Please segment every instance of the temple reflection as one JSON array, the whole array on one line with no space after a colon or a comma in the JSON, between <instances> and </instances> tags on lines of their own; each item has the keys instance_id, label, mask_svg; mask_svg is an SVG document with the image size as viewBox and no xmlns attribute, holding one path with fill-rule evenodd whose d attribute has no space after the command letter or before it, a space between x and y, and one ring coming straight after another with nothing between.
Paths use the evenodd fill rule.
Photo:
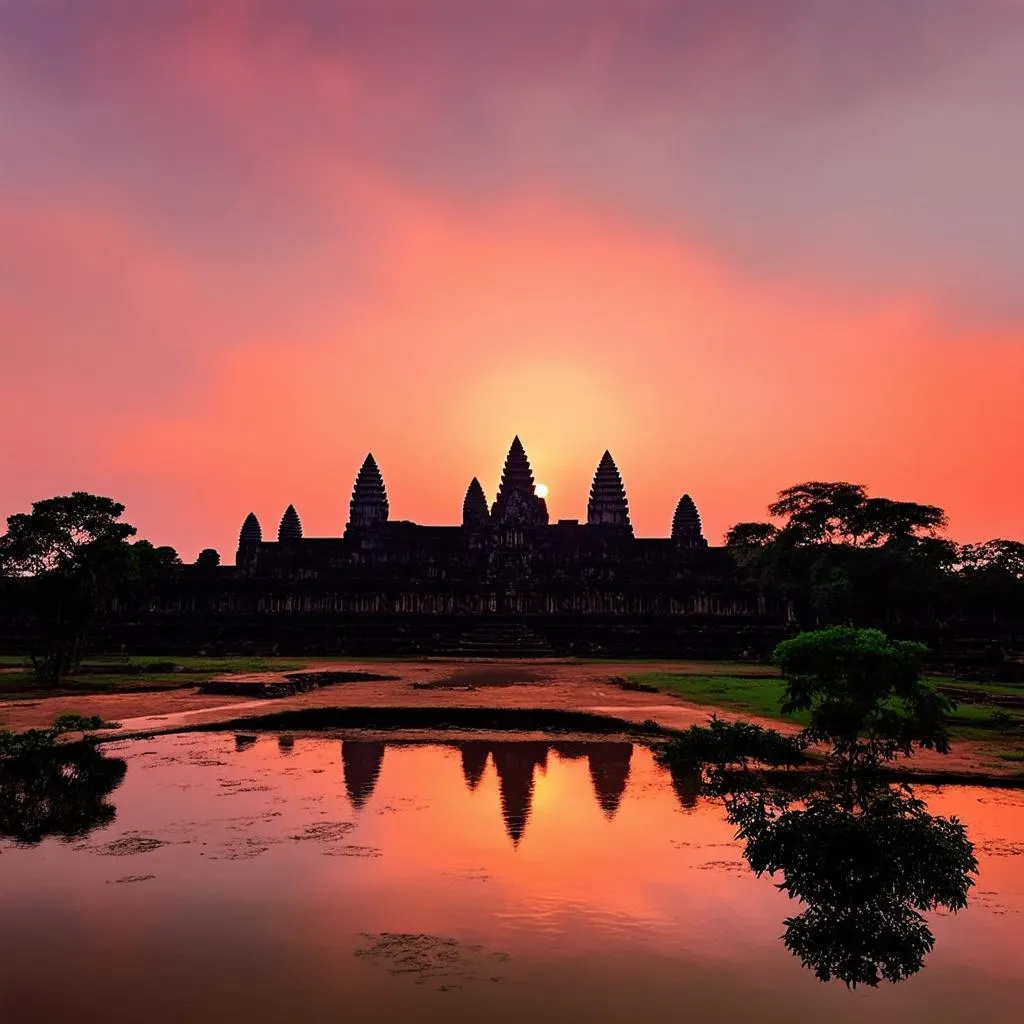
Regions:
<instances>
[{"instance_id":1,"label":"temple reflection","mask_svg":"<svg viewBox=\"0 0 1024 1024\"><path fill-rule=\"evenodd\" d=\"M377 783L383 763L386 744L379 742L344 740L341 745L342 766L344 783L349 800L354 810L358 811L365 805L372 795Z\"/></svg>"},{"instance_id":2,"label":"temple reflection","mask_svg":"<svg viewBox=\"0 0 1024 1024\"><path fill-rule=\"evenodd\" d=\"M279 735L277 738L278 751L283 755L289 755L294 752L295 741L294 737L290 735Z\"/></svg>"},{"instance_id":3,"label":"temple reflection","mask_svg":"<svg viewBox=\"0 0 1024 1024\"><path fill-rule=\"evenodd\" d=\"M485 772L490 749L490 745L482 741L468 741L458 745L460 750L463 774L467 787L471 792L476 790Z\"/></svg>"},{"instance_id":4,"label":"temple reflection","mask_svg":"<svg viewBox=\"0 0 1024 1024\"><path fill-rule=\"evenodd\" d=\"M477 792L491 762L495 770L501 814L506 832L516 849L524 837L532 812L537 769L546 773L550 752L563 761L585 760L596 800L605 818L611 822L619 809L630 778L634 744L620 741L566 741L473 740L448 742L440 745L458 750L462 775L467 791ZM346 740L340 745L344 785L353 810L360 811L371 798L380 777L387 743ZM694 808L699 796L700 775L683 777L672 774L672 786L683 810ZM290 753L294 741L291 736L278 737L279 752Z\"/></svg>"},{"instance_id":5,"label":"temple reflection","mask_svg":"<svg viewBox=\"0 0 1024 1024\"><path fill-rule=\"evenodd\" d=\"M618 809L629 777L632 752L632 744L627 742L591 744L587 754L590 775L597 799L606 817L611 820Z\"/></svg>"},{"instance_id":6,"label":"temple reflection","mask_svg":"<svg viewBox=\"0 0 1024 1024\"><path fill-rule=\"evenodd\" d=\"M534 770L538 767L547 770L548 744L543 742L513 742L498 742L491 746L491 754L498 775L501 807L506 830L514 846L518 847L523 835L530 816L534 787Z\"/></svg>"}]
</instances>

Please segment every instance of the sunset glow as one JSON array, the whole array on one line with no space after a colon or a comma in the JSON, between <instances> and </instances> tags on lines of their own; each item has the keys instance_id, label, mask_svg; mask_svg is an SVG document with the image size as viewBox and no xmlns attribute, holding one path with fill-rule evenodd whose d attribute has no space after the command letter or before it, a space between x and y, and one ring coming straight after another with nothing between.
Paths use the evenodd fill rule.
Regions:
<instances>
[{"instance_id":1,"label":"sunset glow","mask_svg":"<svg viewBox=\"0 0 1024 1024\"><path fill-rule=\"evenodd\" d=\"M589 484L606 447L620 468L637 534L666 536L680 494L693 494L713 545L735 521L760 518L779 489L808 478L857 480L878 494L945 506L956 540L1024 536L1024 292L1024 210L1018 197L1024 173L1024 6L989 0L941 4L614 2L493 5L450 0L395 4L94 2L0 6L0 430L0 517L23 510L35 499L80 488L119 498L142 534L191 558L210 545L231 561L245 513L274 524L293 502L309 536L340 536L356 471L371 450L386 480L393 518L455 524L473 475L493 502L503 459L516 432L551 489L550 518L585 518Z\"/></svg>"}]
</instances>

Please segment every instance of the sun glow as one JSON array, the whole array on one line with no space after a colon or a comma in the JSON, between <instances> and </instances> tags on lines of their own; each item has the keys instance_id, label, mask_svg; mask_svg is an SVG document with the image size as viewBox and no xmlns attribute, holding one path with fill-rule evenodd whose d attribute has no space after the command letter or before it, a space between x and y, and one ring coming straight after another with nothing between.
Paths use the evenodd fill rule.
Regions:
<instances>
[{"instance_id":1,"label":"sun glow","mask_svg":"<svg viewBox=\"0 0 1024 1024\"><path fill-rule=\"evenodd\" d=\"M547 497L549 493L549 489L547 485L542 483L537 483L535 487L535 493L537 497L543 499Z\"/></svg>"}]
</instances>

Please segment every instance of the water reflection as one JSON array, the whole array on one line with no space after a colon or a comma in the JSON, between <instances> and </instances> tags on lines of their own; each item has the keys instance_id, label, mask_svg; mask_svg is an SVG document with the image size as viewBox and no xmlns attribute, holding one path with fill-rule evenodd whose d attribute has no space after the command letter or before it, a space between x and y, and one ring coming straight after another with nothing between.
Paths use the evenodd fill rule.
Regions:
<instances>
[{"instance_id":1,"label":"water reflection","mask_svg":"<svg viewBox=\"0 0 1024 1024\"><path fill-rule=\"evenodd\" d=\"M511 741L491 744L491 755L499 780L501 810L507 832L514 846L518 847L530 817L534 788L534 772L536 768L546 773L549 744L542 742L519 742Z\"/></svg>"},{"instance_id":2,"label":"water reflection","mask_svg":"<svg viewBox=\"0 0 1024 1024\"><path fill-rule=\"evenodd\" d=\"M486 742L470 741L459 744L463 774L468 789L471 793L476 790L485 772L490 751L490 746Z\"/></svg>"},{"instance_id":3,"label":"water reflection","mask_svg":"<svg viewBox=\"0 0 1024 1024\"><path fill-rule=\"evenodd\" d=\"M0 838L10 838L21 844L34 844L52 836L68 840L82 837L94 829L113 823L117 809L106 799L122 782L128 769L125 761L105 756L93 746L67 745L0 760Z\"/></svg>"},{"instance_id":4,"label":"water reflection","mask_svg":"<svg viewBox=\"0 0 1024 1024\"><path fill-rule=\"evenodd\" d=\"M372 795L380 775L385 753L385 743L345 740L341 744L342 767L344 783L349 800L354 810L361 810Z\"/></svg>"},{"instance_id":5,"label":"water reflection","mask_svg":"<svg viewBox=\"0 0 1024 1024\"><path fill-rule=\"evenodd\" d=\"M964 908L978 866L962 823L930 814L908 789L877 784L855 792L852 788L825 786L805 797L799 807L791 807L787 798L772 800L761 789L726 797L728 820L739 827L738 837L745 841L744 854L753 871L782 877L778 887L805 906L801 913L785 920L784 944L823 982L836 978L850 986L902 981L920 970L935 941L923 913L942 908L955 912Z\"/></svg>"},{"instance_id":6,"label":"water reflection","mask_svg":"<svg viewBox=\"0 0 1024 1024\"><path fill-rule=\"evenodd\" d=\"M586 759L595 797L606 818L611 821L618 810L629 779L634 744L627 742L555 742L509 740L505 741L465 741L442 744L459 750L463 777L467 788L471 793L477 790L490 762L497 775L500 808L506 832L514 847L518 848L530 820L535 787L535 773L546 773L550 751L563 760ZM341 754L344 783L353 810L361 811L371 798L380 778L387 743L344 740Z\"/></svg>"},{"instance_id":7,"label":"water reflection","mask_svg":"<svg viewBox=\"0 0 1024 1024\"><path fill-rule=\"evenodd\" d=\"M277 804L290 815L324 798L348 802L358 821L289 822L284 837L346 835L358 827L362 837L339 853L370 870L393 827L404 848L413 847L393 816L365 813L387 769L410 795L444 794L431 804L437 815L421 815L422 844L448 843L431 870L447 870L490 820L498 837L497 814L525 879L573 848L577 857L589 857L599 847L607 859L598 875L571 874L559 879L557 893L575 884L604 891L621 867L644 872L663 869L661 892L715 890L725 900L741 882L694 870L729 863L722 859L683 867L678 849L691 846L711 816L740 840L746 863L755 874L768 874L795 903L784 923L783 944L821 980L839 979L850 985L903 980L921 969L935 941L925 915L937 908L963 908L976 864L965 831L957 819L932 815L909 790L876 785L851 790L805 774L769 775L723 772L683 761L655 767L649 751L626 742L480 740L429 744L455 753L431 762L424 755L387 749L420 747L424 744L362 740L296 742L289 734L271 739L240 734L233 739L238 765L264 770L280 756L290 759L256 784L212 787L211 801L253 799L247 829L276 819L258 805L275 771L285 780ZM109 798L126 776L126 762L89 747L69 746L0 762L0 837L31 845L51 836L73 839L114 821L116 811ZM235 863L264 855L275 839L240 837L236 821L224 850L214 853L213 832L205 825L180 846L182 850L200 838L212 863ZM177 761L168 757L162 770L205 772L224 763L197 748ZM316 745L328 751L327 772L340 758L343 788L333 776L306 774L307 752ZM670 847L668 840L675 804L686 813L686 840ZM196 775L186 802L201 804L210 776ZM565 827L560 831L533 822L554 808ZM762 932L774 938L782 912L773 904ZM643 901L623 914L642 922L649 911ZM388 784L389 810L403 806ZM134 807L159 804L147 792ZM232 746L231 736L201 740ZM593 800L602 814L579 812ZM497 876L502 862L486 862L482 863ZM534 842L522 845L531 827L538 832ZM580 762L578 767L557 769L558 762ZM154 877L125 871L123 878Z\"/></svg>"},{"instance_id":8,"label":"water reflection","mask_svg":"<svg viewBox=\"0 0 1024 1024\"><path fill-rule=\"evenodd\" d=\"M729 773L700 764L669 761L666 766L681 810L693 813L701 796L720 800L744 847L744 857L754 873L776 876L779 888L803 905L802 912L785 920L784 944L824 982L835 977L850 985L902 980L919 970L935 941L923 915L940 907L955 911L964 907L976 865L970 843L960 822L931 815L909 790L878 785L861 787L833 786L826 777L794 773L780 779L747 772ZM595 799L609 822L618 812L629 779L634 746L629 742L511 741L447 743L459 751L466 789L476 792L490 762L496 769L501 817L513 848L518 850L530 823L537 773L546 774L551 751L562 760L586 760ZM380 778L386 744L348 740L341 743L345 786L354 810L367 804Z\"/></svg>"}]
</instances>

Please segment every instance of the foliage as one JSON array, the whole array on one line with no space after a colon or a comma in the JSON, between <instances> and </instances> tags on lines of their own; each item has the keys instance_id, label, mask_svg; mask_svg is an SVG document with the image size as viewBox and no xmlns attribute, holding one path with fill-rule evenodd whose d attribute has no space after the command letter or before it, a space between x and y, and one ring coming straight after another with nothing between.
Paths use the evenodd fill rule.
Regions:
<instances>
[{"instance_id":1,"label":"foliage","mask_svg":"<svg viewBox=\"0 0 1024 1024\"><path fill-rule=\"evenodd\" d=\"M201 570L211 570L217 568L220 564L221 559L218 551L211 548L207 548L200 551L196 559L195 566Z\"/></svg>"},{"instance_id":2,"label":"foliage","mask_svg":"<svg viewBox=\"0 0 1024 1024\"><path fill-rule=\"evenodd\" d=\"M70 495L34 502L31 512L9 516L7 533L0 540L0 576L19 578L24 595L38 625L39 634L31 656L38 678L54 686L82 660L87 631L103 598L131 573L132 555L127 540L136 532L134 527L119 520L125 507L111 499L77 491Z\"/></svg>"},{"instance_id":3,"label":"foliage","mask_svg":"<svg viewBox=\"0 0 1024 1024\"><path fill-rule=\"evenodd\" d=\"M767 800L756 790L727 799L727 813L745 844L744 855L755 873L781 874L780 889L806 906L801 913L785 920L784 944L824 982L836 977L849 986L902 980L919 971L935 940L922 914L943 907L954 912L964 908L978 866L965 829L957 819L932 816L910 792L882 787L862 793L854 804L825 788L794 809L784 800Z\"/></svg>"},{"instance_id":4,"label":"foliage","mask_svg":"<svg viewBox=\"0 0 1024 1024\"><path fill-rule=\"evenodd\" d=\"M908 735L926 737L943 750L942 733L926 713L923 722L905 710L917 707L919 649L914 645L893 644L876 631L830 630L798 638L782 651L782 661L800 670L787 681L787 700L809 710L811 725L796 739L745 722L725 723L712 718L706 727L694 726L654 751L656 760L668 770L683 807L692 806L700 793L722 800L752 871L778 877L777 887L802 904L801 912L786 919L783 943L822 980L839 979L849 986L902 980L919 971L935 940L923 915L942 906L954 912L965 907L977 865L966 831L958 820L932 816L907 788L894 789L880 782L873 768L902 749ZM790 771L804 761L804 745L817 739L832 740L835 752L823 771ZM897 725L888 720L885 706L896 703L904 710ZM866 738L847 732L857 723L866 724Z\"/></svg>"},{"instance_id":5,"label":"foliage","mask_svg":"<svg viewBox=\"0 0 1024 1024\"><path fill-rule=\"evenodd\" d=\"M691 767L709 765L746 769L750 762L776 766L794 766L805 762L802 743L797 739L781 735L777 731L742 721L726 722L712 715L707 726L693 725L656 751L655 757L663 767Z\"/></svg>"},{"instance_id":6,"label":"foliage","mask_svg":"<svg viewBox=\"0 0 1024 1024\"><path fill-rule=\"evenodd\" d=\"M740 522L731 527L726 534L725 543L727 547L734 549L757 548L764 547L777 541L781 533L780 529L771 523L757 522Z\"/></svg>"},{"instance_id":7,"label":"foliage","mask_svg":"<svg viewBox=\"0 0 1024 1024\"><path fill-rule=\"evenodd\" d=\"M20 843L35 844L50 836L57 836L67 840L81 837L95 828L111 824L117 811L106 799L121 783L128 769L124 760L105 757L95 746L79 744L54 746L42 744L32 748L25 745L16 756L0 757L0 837L9 837Z\"/></svg>"},{"instance_id":8,"label":"foliage","mask_svg":"<svg viewBox=\"0 0 1024 1024\"><path fill-rule=\"evenodd\" d=\"M881 762L901 754L910 756L914 745L948 751L948 734L945 716L955 705L919 678L926 647L918 643L889 640L882 631L835 627L801 634L778 645L774 655L787 682L781 710L785 713L808 711L811 719L803 737L808 743L824 742L832 745L832 758L848 772L877 768Z\"/></svg>"},{"instance_id":9,"label":"foliage","mask_svg":"<svg viewBox=\"0 0 1024 1024\"><path fill-rule=\"evenodd\" d=\"M120 723L104 721L100 716L84 716L72 713L66 713L57 717L49 729L32 729L16 733L0 729L0 760L19 757L29 754L53 749L59 737L67 733L119 728Z\"/></svg>"},{"instance_id":10,"label":"foliage","mask_svg":"<svg viewBox=\"0 0 1024 1024\"><path fill-rule=\"evenodd\" d=\"M863 485L840 482L811 481L793 486L782 491L768 510L770 515L788 520L782 531L788 533L800 544L837 543L868 547L912 541L946 526L948 518L939 507L883 498L869 498Z\"/></svg>"},{"instance_id":11,"label":"foliage","mask_svg":"<svg viewBox=\"0 0 1024 1024\"><path fill-rule=\"evenodd\" d=\"M148 582L164 579L173 578L182 563L176 550L169 546L155 546L147 540L142 539L130 545L133 575L141 581Z\"/></svg>"},{"instance_id":12,"label":"foliage","mask_svg":"<svg viewBox=\"0 0 1024 1024\"><path fill-rule=\"evenodd\" d=\"M948 620L952 616L986 620L1003 616L1019 619L1024 603L1024 543L999 539L960 547L941 534L948 522L944 511L936 506L867 495L864 485L845 482L808 481L783 490L767 511L783 523L740 522L727 532L726 543L741 577L790 599L798 620L806 627L834 624L880 625L888 622Z\"/></svg>"}]
</instances>

